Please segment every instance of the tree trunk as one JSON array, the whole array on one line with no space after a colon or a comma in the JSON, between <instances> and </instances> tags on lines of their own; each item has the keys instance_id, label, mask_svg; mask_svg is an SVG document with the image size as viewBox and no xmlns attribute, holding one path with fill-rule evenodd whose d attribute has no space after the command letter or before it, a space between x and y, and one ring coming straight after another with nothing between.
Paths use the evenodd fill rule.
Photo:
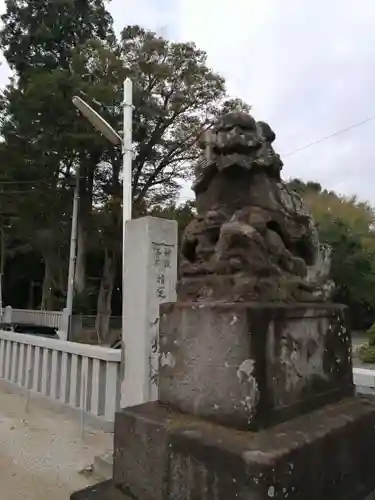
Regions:
<instances>
[{"instance_id":1,"label":"tree trunk","mask_svg":"<svg viewBox=\"0 0 375 500\"><path fill-rule=\"evenodd\" d=\"M52 294L53 288L53 278L51 269L48 260L45 260L45 270L43 282L42 292L42 296L41 309L44 310L52 310L52 306L53 298Z\"/></svg>"},{"instance_id":2,"label":"tree trunk","mask_svg":"<svg viewBox=\"0 0 375 500\"><path fill-rule=\"evenodd\" d=\"M29 290L28 305L28 309L34 309L34 290L35 284L33 280L31 280L29 286Z\"/></svg>"},{"instance_id":3,"label":"tree trunk","mask_svg":"<svg viewBox=\"0 0 375 500\"><path fill-rule=\"evenodd\" d=\"M82 217L79 217L78 222L78 227L77 256L76 260L75 279L75 290L77 294L82 294L85 288L86 272L86 249L87 235L86 231L82 222Z\"/></svg>"},{"instance_id":4,"label":"tree trunk","mask_svg":"<svg viewBox=\"0 0 375 500\"><path fill-rule=\"evenodd\" d=\"M97 314L95 324L95 329L101 344L105 344L108 343L109 337L109 324L111 313L111 308L112 294L115 281L117 264L116 255L114 251L106 249L101 282L97 305Z\"/></svg>"},{"instance_id":5,"label":"tree trunk","mask_svg":"<svg viewBox=\"0 0 375 500\"><path fill-rule=\"evenodd\" d=\"M100 154L93 153L89 158L81 158L81 162L79 171L81 176L80 181L79 206L78 214L77 235L77 249L74 285L76 294L80 294L84 292L86 283L86 266L87 244L88 224L92 208L93 195L94 175L96 167L100 158Z\"/></svg>"},{"instance_id":6,"label":"tree trunk","mask_svg":"<svg viewBox=\"0 0 375 500\"><path fill-rule=\"evenodd\" d=\"M6 257L5 242L4 231L3 220L1 217L1 252L0 273L0 311L1 321L2 321L4 305L3 303L4 301L4 295L3 297L4 289L3 291L4 277L5 261Z\"/></svg>"}]
</instances>

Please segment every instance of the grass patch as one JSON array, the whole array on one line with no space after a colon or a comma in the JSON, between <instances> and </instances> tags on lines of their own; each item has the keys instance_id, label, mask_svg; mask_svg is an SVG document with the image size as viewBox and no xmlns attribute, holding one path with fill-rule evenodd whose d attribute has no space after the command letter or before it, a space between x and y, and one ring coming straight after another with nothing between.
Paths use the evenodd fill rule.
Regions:
<instances>
[{"instance_id":1,"label":"grass patch","mask_svg":"<svg viewBox=\"0 0 375 500\"><path fill-rule=\"evenodd\" d=\"M358 346L357 352L356 350L359 359L364 363L375 363L375 345L372 345L368 342L366 342L359 347Z\"/></svg>"},{"instance_id":2,"label":"grass patch","mask_svg":"<svg viewBox=\"0 0 375 500\"><path fill-rule=\"evenodd\" d=\"M368 340L357 349L357 354L359 359L364 363L375 363L375 323L366 331Z\"/></svg>"}]
</instances>

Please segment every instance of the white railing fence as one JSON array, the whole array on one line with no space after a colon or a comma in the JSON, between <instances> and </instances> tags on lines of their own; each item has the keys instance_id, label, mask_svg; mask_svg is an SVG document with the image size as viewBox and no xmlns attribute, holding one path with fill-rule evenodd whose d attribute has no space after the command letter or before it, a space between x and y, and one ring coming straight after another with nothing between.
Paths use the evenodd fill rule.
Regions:
<instances>
[{"instance_id":1,"label":"white railing fence","mask_svg":"<svg viewBox=\"0 0 375 500\"><path fill-rule=\"evenodd\" d=\"M29 310L25 309L15 309L9 306L4 308L3 319L3 323L22 323L43 326L59 329L61 329L62 325L64 311Z\"/></svg>"},{"instance_id":2,"label":"white railing fence","mask_svg":"<svg viewBox=\"0 0 375 500\"><path fill-rule=\"evenodd\" d=\"M358 393L366 394L370 394L375 395L375 370L372 368L364 368L354 367L353 370L353 380L356 387Z\"/></svg>"},{"instance_id":3,"label":"white railing fence","mask_svg":"<svg viewBox=\"0 0 375 500\"><path fill-rule=\"evenodd\" d=\"M10 332L0 331L0 379L23 389L31 395L36 394L44 397L59 405L75 409L107 422L113 422L115 413L119 407L120 395L120 371L121 351L119 350L59 340L38 337Z\"/></svg>"},{"instance_id":4,"label":"white railing fence","mask_svg":"<svg viewBox=\"0 0 375 500\"><path fill-rule=\"evenodd\" d=\"M0 330L0 382L3 381L11 387L21 389L28 395L41 397L61 407L77 411L85 415L89 415L101 423L113 425L115 413L120 408L120 374L121 350L40 337ZM375 394L375 369L353 368L354 381L358 392Z\"/></svg>"}]
</instances>

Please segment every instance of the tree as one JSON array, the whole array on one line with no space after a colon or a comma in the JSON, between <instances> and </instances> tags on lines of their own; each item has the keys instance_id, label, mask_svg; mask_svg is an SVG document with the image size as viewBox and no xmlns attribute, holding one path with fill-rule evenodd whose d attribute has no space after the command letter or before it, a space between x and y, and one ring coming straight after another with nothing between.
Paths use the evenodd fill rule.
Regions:
<instances>
[{"instance_id":1,"label":"tree","mask_svg":"<svg viewBox=\"0 0 375 500\"><path fill-rule=\"evenodd\" d=\"M375 250L366 246L360 234L353 231L345 220L327 218L327 221L321 223L319 228L321 239L332 247L332 265L331 274L336 286L335 301L346 304L350 307L354 325L360 328L367 326L372 323L375 313L375 274L374 270L375 256Z\"/></svg>"},{"instance_id":2,"label":"tree","mask_svg":"<svg viewBox=\"0 0 375 500\"><path fill-rule=\"evenodd\" d=\"M176 220L178 224L178 240L180 245L182 236L186 227L192 220L196 214L195 203L192 199L181 204L177 204L173 202L162 206L157 206L153 208L150 214L155 217L165 218L167 219Z\"/></svg>"},{"instance_id":3,"label":"tree","mask_svg":"<svg viewBox=\"0 0 375 500\"><path fill-rule=\"evenodd\" d=\"M92 39L113 41L112 18L106 10L104 0L60 0L55 2L48 0L5 0L6 11L1 17L3 28L0 33L0 46L9 65L16 73L17 77L22 80L37 72L53 71L57 69L69 70L73 49Z\"/></svg>"},{"instance_id":4,"label":"tree","mask_svg":"<svg viewBox=\"0 0 375 500\"><path fill-rule=\"evenodd\" d=\"M140 203L146 200L148 204L157 204L166 200L173 200L179 191L182 182L192 177L191 166L199 155L196 143L198 134L211 124L214 117L224 110L235 109L250 109L243 101L227 99L224 78L208 68L206 52L200 50L192 43L176 43L168 41L138 26L129 26L122 31L120 43L120 56L129 75L135 83L134 102L134 144L136 153L133 166L133 183L134 201Z\"/></svg>"},{"instance_id":5,"label":"tree","mask_svg":"<svg viewBox=\"0 0 375 500\"><path fill-rule=\"evenodd\" d=\"M105 101L109 107L99 107L96 101L90 103L117 129L121 128L122 113L120 104L122 96L122 81L125 76L130 76L134 83L134 104L133 143L134 153L132 179L134 214L138 216L149 212L155 208L174 203L183 182L191 178L193 171L192 166L200 154L197 144L198 134L211 124L213 119L222 112L234 109L248 109L248 105L237 99L232 101L226 94L224 79L206 67L206 54L191 43L173 43L137 26L128 26L122 33L117 54L125 72L118 71L117 75L122 78L113 87L118 91L114 99ZM104 166L98 171L99 201L103 206L111 200L112 206L118 205L121 193L120 175L121 157L120 152L112 151L112 156L106 159ZM114 276L113 267L119 259L114 257L113 252L120 250L121 225L111 228L112 238L117 234L118 242L114 247L114 239L106 238L102 239L105 256L101 288L103 294L99 292L98 311L108 310L109 297L113 290ZM109 218L109 225L115 220L117 224L121 224L121 219L113 219L111 211L105 211Z\"/></svg>"},{"instance_id":6,"label":"tree","mask_svg":"<svg viewBox=\"0 0 375 500\"><path fill-rule=\"evenodd\" d=\"M45 288L47 292L57 284L56 274L63 276L61 261L66 262L71 196L66 189L64 179L78 172L81 180L79 230L76 282L79 293L85 289L85 263L90 242L100 246L104 256L97 310L105 325L118 267L121 243L121 151L105 141L71 105L72 95L79 94L95 108L119 131L122 127L122 82L129 75L134 81L134 113L133 216L149 213L154 207L172 203L177 197L181 184L192 176L192 166L200 153L196 144L197 135L210 124L213 118L225 110L249 108L242 101L229 99L226 94L224 80L206 66L206 54L190 43L173 43L137 26L125 28L119 41L115 44L110 21L101 1L74 2L63 0L63 8L57 17L55 7L44 1L41 10L36 9L36 2L8 2L0 43L9 62L18 74L2 97L2 133L8 147L17 149L19 155L13 165L13 179L47 185L48 191L41 201L41 191L35 190L24 197L20 206L27 214L27 228L19 233L30 231L34 237L33 245L42 251L45 264ZM30 223L37 210L44 212L37 225ZM78 4L78 27L69 7ZM39 245L34 241L37 234L41 235ZM61 213L66 221L59 226ZM61 233L58 238L53 237L56 231ZM20 38L20 51L16 49Z\"/></svg>"},{"instance_id":7,"label":"tree","mask_svg":"<svg viewBox=\"0 0 375 500\"><path fill-rule=\"evenodd\" d=\"M374 210L368 203L360 202L354 197L350 198L342 197L331 191L323 190L319 183L311 182L305 183L295 178L288 184L302 195L307 205L311 210L317 224L321 242L328 243L332 248L332 257L331 276L336 285L335 300L348 305L351 310L355 326L361 328L371 323L375 317L375 236L374 229L375 215Z\"/></svg>"},{"instance_id":8,"label":"tree","mask_svg":"<svg viewBox=\"0 0 375 500\"><path fill-rule=\"evenodd\" d=\"M50 261L54 258L55 264L62 260L55 257L59 255L55 233L60 217L70 211L67 204L68 196L64 198L65 204L60 204L54 212L51 208L55 205L56 193L62 194L61 179L77 171L78 165L83 179L81 183L81 214L86 215L91 209L92 164L96 165L103 151L98 152L98 142L93 131L76 120L76 113L71 104L71 98L82 86L81 75L72 72L73 57L89 40L96 39L110 46L113 42L112 19L106 11L102 0L62 0L58 2L42 1L21 1L7 0L7 12L2 16L3 28L0 33L0 44L10 65L17 76L3 94L2 103L2 134L10 148L17 148L20 155L14 177L18 180L27 176L29 181L39 182L43 179L44 188L49 190L41 197L37 189L21 201L28 206L26 214L48 214L49 223L43 221L43 240L40 245L44 252L46 270L44 288L47 295L42 302L50 304L54 267ZM48 241L54 245L46 253ZM34 224L27 224L30 229L37 229ZM62 276L61 265L57 272Z\"/></svg>"},{"instance_id":9,"label":"tree","mask_svg":"<svg viewBox=\"0 0 375 500\"><path fill-rule=\"evenodd\" d=\"M332 191L324 190L319 183L311 181L305 183L298 179L294 179L288 182L288 186L298 192L303 197L305 202L311 211L318 225L323 221L330 219L341 219L355 232L365 239L375 236L374 230L375 228L375 211L373 207L365 202L358 201L356 197L349 197L341 196Z\"/></svg>"}]
</instances>

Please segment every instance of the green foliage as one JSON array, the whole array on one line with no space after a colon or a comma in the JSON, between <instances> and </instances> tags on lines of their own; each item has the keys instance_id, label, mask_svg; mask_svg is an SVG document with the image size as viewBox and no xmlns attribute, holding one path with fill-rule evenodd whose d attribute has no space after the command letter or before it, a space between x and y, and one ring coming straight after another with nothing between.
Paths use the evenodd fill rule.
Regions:
<instances>
[{"instance_id":1,"label":"green foliage","mask_svg":"<svg viewBox=\"0 0 375 500\"><path fill-rule=\"evenodd\" d=\"M373 322L375 315L375 239L374 226L375 218L373 208L366 203L359 202L354 198L348 198L342 197L331 191L323 190L319 183L311 182L305 183L295 178L288 184L303 196L305 202L312 212L316 221L319 233L320 241L331 246L332 250L332 257L331 276L336 285L335 300L348 305L351 309L354 326L359 329L366 327Z\"/></svg>"},{"instance_id":2,"label":"green foliage","mask_svg":"<svg viewBox=\"0 0 375 500\"><path fill-rule=\"evenodd\" d=\"M178 224L178 233L179 243L180 243L184 231L187 226L191 221L195 214L195 201L188 201L182 204L178 205L173 203L160 207L154 207L150 213L151 216L169 219L176 220Z\"/></svg>"},{"instance_id":3,"label":"green foliage","mask_svg":"<svg viewBox=\"0 0 375 500\"><path fill-rule=\"evenodd\" d=\"M322 187L320 183L311 181L307 182L306 183L301 180L297 178L295 178L288 181L288 185L290 189L294 190L302 196L309 192L313 192L320 193L322 192Z\"/></svg>"},{"instance_id":4,"label":"green foliage","mask_svg":"<svg viewBox=\"0 0 375 500\"><path fill-rule=\"evenodd\" d=\"M96 268L89 271L94 277L104 280L105 256L114 254L114 262L120 254L122 236L121 205L121 151L110 144L80 115L70 101L75 94L81 96L118 130L122 130L122 89L124 77L131 76L134 85L133 164L133 189L134 217L155 210L167 211L176 201L182 182L192 177L192 166L199 153L195 137L219 114L227 110L248 107L241 100L229 98L226 94L224 79L206 66L206 54L191 43L173 43L137 26L129 26L123 30L120 39L116 40L112 27L112 20L102 0L84 0L37 1L7 0L0 33L0 46L16 76L0 97L1 136L5 139L0 153L0 182L7 176L12 184L4 189L6 200L10 200L16 215L7 231L7 242L11 248L28 246L39 255L44 267L44 275L39 275L38 294L43 281L42 303L46 306L63 301L65 294L72 205L72 193L65 180L79 171L80 178L79 244L84 263L95 253ZM92 295L88 298L80 293L74 306L80 310L92 308ZM115 285L112 278L105 288L110 296ZM182 219L188 216L178 209L176 213ZM47 305L44 298L47 293L50 299Z\"/></svg>"},{"instance_id":5,"label":"green foliage","mask_svg":"<svg viewBox=\"0 0 375 500\"><path fill-rule=\"evenodd\" d=\"M134 83L134 127L133 138L136 155L133 164L133 190L135 202L139 204L145 200L148 206L158 205L174 201L183 181L192 178L192 166L200 153L197 147L197 136L224 109L238 108L249 109L242 100L231 100L227 98L224 79L207 67L207 55L192 43L176 43L168 41L138 26L129 26L122 31L119 49L121 59Z\"/></svg>"},{"instance_id":6,"label":"green foliage","mask_svg":"<svg viewBox=\"0 0 375 500\"><path fill-rule=\"evenodd\" d=\"M375 363L375 323L373 323L366 333L368 338L368 340L357 349L357 354L360 360L364 363Z\"/></svg>"},{"instance_id":7,"label":"green foliage","mask_svg":"<svg viewBox=\"0 0 375 500\"><path fill-rule=\"evenodd\" d=\"M337 299L345 303L354 305L356 303L365 305L372 303L375 290L375 277L373 271L373 264L375 256L375 252L369 249L365 248L358 234L352 232L345 221L332 219L320 222L319 229L321 241L329 244L332 248L332 276L337 286Z\"/></svg>"},{"instance_id":8,"label":"green foliage","mask_svg":"<svg viewBox=\"0 0 375 500\"><path fill-rule=\"evenodd\" d=\"M194 203L177 203L182 183L192 178L194 165L200 153L196 138L219 114L236 109L248 110L249 106L241 100L228 98L224 79L208 67L206 54L192 43L174 43L138 26L125 26L118 40L114 35L111 16L106 10L104 0L33 0L7 0L0 37L0 47L14 72L14 78L0 96L0 130L3 140L0 146L0 221L5 233L5 293L14 306L23 307L18 301L40 303L47 290L55 303L62 304L65 296L71 218L72 194L66 180L78 172L80 177L80 245L88 265L88 276L96 279L94 286L76 296L75 307L77 311L92 311L100 281L104 277L108 254L115 263L120 254L122 236L121 203L121 150L110 145L77 111L70 101L75 94L84 97L117 131L122 129L122 87L125 76L132 77L134 88L133 144L134 156L132 177L134 217L150 214L178 220L180 236L194 214ZM288 184L301 194L312 211L317 223L321 240L332 247L332 276L337 286L335 300L348 304L353 312L356 327L371 324L375 318L375 215L372 207L353 198L348 199L326 190L318 183L294 179ZM110 296L121 282L120 271L104 285ZM375 345L375 336L370 335L370 352Z\"/></svg>"},{"instance_id":9,"label":"green foliage","mask_svg":"<svg viewBox=\"0 0 375 500\"><path fill-rule=\"evenodd\" d=\"M366 343L364 344L358 348L357 353L359 359L364 363L375 363L375 346Z\"/></svg>"},{"instance_id":10,"label":"green foliage","mask_svg":"<svg viewBox=\"0 0 375 500\"><path fill-rule=\"evenodd\" d=\"M1 17L3 25L0 35L0 46L10 67L15 70L17 75L22 78L35 71L49 71L59 69L69 70L73 50L90 39L109 40L113 39L112 22L111 17L105 8L103 0L61 0L57 1L45 0L5 0L6 11Z\"/></svg>"},{"instance_id":11,"label":"green foliage","mask_svg":"<svg viewBox=\"0 0 375 500\"><path fill-rule=\"evenodd\" d=\"M0 35L0 44L10 65L15 71L15 77L1 95L0 105L1 121L1 134L4 140L3 150L0 154L4 171L0 171L0 179L6 175L10 180L3 190L3 196L11 197L17 209L17 218L12 224L12 235L23 244L28 243L33 249L41 254L45 267L42 304L51 307L55 296L59 306L65 294L72 193L63 180L77 170L79 163L83 172L94 156L98 157L97 149L101 146L100 155L103 149L103 141L97 141L91 128L76 119L77 114L71 103L71 97L87 84L75 70L75 54L87 54L84 48L95 38L109 44L112 36L111 17L106 13L102 0L79 1L65 0L60 2L8 0L6 13L2 17L3 25ZM86 178L82 183L84 200Z\"/></svg>"}]
</instances>

